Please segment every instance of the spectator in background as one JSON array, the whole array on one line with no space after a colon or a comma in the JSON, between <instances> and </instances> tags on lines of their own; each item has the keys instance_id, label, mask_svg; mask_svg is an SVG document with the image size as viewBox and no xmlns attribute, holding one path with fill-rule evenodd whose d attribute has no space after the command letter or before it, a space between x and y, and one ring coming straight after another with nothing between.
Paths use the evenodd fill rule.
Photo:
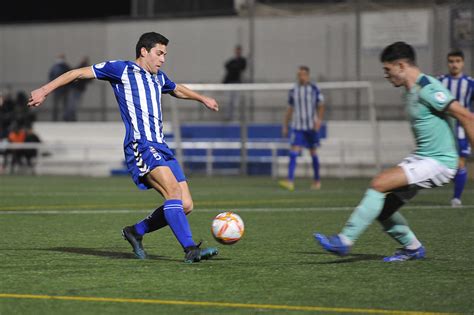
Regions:
<instances>
[{"instance_id":1,"label":"spectator in background","mask_svg":"<svg viewBox=\"0 0 474 315\"><path fill-rule=\"evenodd\" d=\"M23 157L24 155L26 161L26 165L28 169L31 174L35 174L35 168L34 168L37 156L38 156L38 149L36 148L29 148L24 150L23 151ZM27 143L40 143L41 141L38 135L34 132L32 124L27 124L25 130L25 138L24 142Z\"/></svg>"},{"instance_id":2,"label":"spectator in background","mask_svg":"<svg viewBox=\"0 0 474 315\"><path fill-rule=\"evenodd\" d=\"M13 119L13 114L15 106L15 102L12 96L11 90L12 89L8 88L1 92L0 99L0 143L8 143L8 137L10 129L10 125ZM0 174L7 168L8 160L10 152L5 149L0 149L0 155L4 155L3 156L2 164L0 168Z\"/></svg>"},{"instance_id":3,"label":"spectator in background","mask_svg":"<svg viewBox=\"0 0 474 315\"><path fill-rule=\"evenodd\" d=\"M91 80L77 80L71 84L69 94L69 101L65 110L64 115L64 121L77 121L77 110L80 106L83 95L86 89L87 84L89 84ZM81 61L76 68L81 68L89 66L89 59L86 55Z\"/></svg>"},{"instance_id":4,"label":"spectator in background","mask_svg":"<svg viewBox=\"0 0 474 315\"><path fill-rule=\"evenodd\" d=\"M13 118L15 107L15 101L12 96L11 90L7 88L2 94L0 104L0 139L4 139L8 137L9 129L10 125L13 120Z\"/></svg>"},{"instance_id":5,"label":"spectator in background","mask_svg":"<svg viewBox=\"0 0 474 315\"><path fill-rule=\"evenodd\" d=\"M25 91L17 91L16 98L13 110L12 122L17 122L20 126L25 126L33 123L36 119L35 113L29 109L26 105L28 102L28 97Z\"/></svg>"},{"instance_id":6,"label":"spectator in background","mask_svg":"<svg viewBox=\"0 0 474 315\"><path fill-rule=\"evenodd\" d=\"M14 98L12 92L9 88L6 92L3 92L0 101L0 142L15 143L21 143L25 142L27 133L24 127L32 124L35 120L35 114L26 106L28 101L27 94L23 91L18 91ZM2 169L6 169L10 166L10 172L14 174L16 165L23 165L23 161L25 157L25 149L5 149L0 152L3 157Z\"/></svg>"},{"instance_id":7,"label":"spectator in background","mask_svg":"<svg viewBox=\"0 0 474 315\"><path fill-rule=\"evenodd\" d=\"M26 138L26 133L24 129L18 122L14 122L11 127L11 130L8 135L8 141L11 143L24 143ZM10 173L13 174L15 173L15 167L18 165L22 165L22 158L24 149L7 149L7 154L10 158Z\"/></svg>"},{"instance_id":8,"label":"spectator in background","mask_svg":"<svg viewBox=\"0 0 474 315\"><path fill-rule=\"evenodd\" d=\"M59 113L61 109L64 111L68 108L68 98L69 86L64 86L55 90L53 94L53 98L52 121L58 121ZM70 70L71 70L70 66L67 64L65 54L59 54L57 58L56 62L51 68L49 72L49 81L51 81Z\"/></svg>"},{"instance_id":9,"label":"spectator in background","mask_svg":"<svg viewBox=\"0 0 474 315\"><path fill-rule=\"evenodd\" d=\"M234 83L242 83L242 74L246 68L246 58L242 56L242 49L240 45L236 45L234 53L235 55L225 63L225 69L226 73L223 82L225 84ZM239 105L240 95L239 91L230 91L229 96L229 102L228 107L226 111L226 120L232 120L234 115L235 108Z\"/></svg>"}]
</instances>

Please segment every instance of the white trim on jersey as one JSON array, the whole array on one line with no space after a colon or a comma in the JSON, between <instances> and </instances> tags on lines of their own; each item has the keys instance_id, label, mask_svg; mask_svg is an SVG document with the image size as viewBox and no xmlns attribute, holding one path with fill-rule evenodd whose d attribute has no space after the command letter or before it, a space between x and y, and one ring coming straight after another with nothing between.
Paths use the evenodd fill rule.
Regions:
<instances>
[{"instance_id":1,"label":"white trim on jersey","mask_svg":"<svg viewBox=\"0 0 474 315\"><path fill-rule=\"evenodd\" d=\"M162 109L161 104L162 96L162 92L161 87L165 84L160 84L160 81L157 75L156 78L155 76L158 87L157 91L159 95L157 99L161 100L160 101L160 105L159 103L157 107L159 115L158 113L156 116L156 122L158 126L157 132L159 132L160 138L161 139L160 142L161 144L164 140L164 136L163 132L162 123L160 125L160 123L162 120ZM164 75L162 75L163 81L164 83Z\"/></svg>"},{"instance_id":2,"label":"white trim on jersey","mask_svg":"<svg viewBox=\"0 0 474 315\"><path fill-rule=\"evenodd\" d=\"M124 94L127 105L128 112L130 116L132 124L132 126L134 134L134 139L141 139L140 132L139 132L137 116L135 110L135 106L133 101L133 97L131 87L131 83L128 76L128 67L125 67L125 68L122 74L121 79L123 83L124 89Z\"/></svg>"},{"instance_id":3,"label":"white trim on jersey","mask_svg":"<svg viewBox=\"0 0 474 315\"><path fill-rule=\"evenodd\" d=\"M133 62L129 61L119 61L115 64L112 61L99 64L93 66L94 74L104 80L109 81L114 88L114 92L119 103L123 121L126 125L127 132L125 142L139 139L152 142L163 143L165 142L163 133L161 97L163 93L162 89L166 87L166 92L170 91L175 84L167 78L164 73L154 74L149 73Z\"/></svg>"},{"instance_id":4,"label":"white trim on jersey","mask_svg":"<svg viewBox=\"0 0 474 315\"><path fill-rule=\"evenodd\" d=\"M463 75L457 78L455 78L449 75L446 75L439 77L440 81L451 93L455 98L461 105L471 111L472 102L473 84L473 80L470 76ZM456 123L456 134L458 139L461 140L466 138L465 132L463 128L458 121Z\"/></svg>"},{"instance_id":5,"label":"white trim on jersey","mask_svg":"<svg viewBox=\"0 0 474 315\"><path fill-rule=\"evenodd\" d=\"M468 99L467 97L469 96L469 100L470 99L470 95L468 95L468 81L466 80L462 80L460 90L459 95L463 95L465 97L462 97L459 101L465 108L466 104L466 100ZM459 80L458 81L459 83Z\"/></svg>"},{"instance_id":6,"label":"white trim on jersey","mask_svg":"<svg viewBox=\"0 0 474 315\"><path fill-rule=\"evenodd\" d=\"M292 99L293 97L292 106L294 110L291 127L296 130L312 130L314 127L314 122L317 118L317 108L321 100L321 95L316 85L312 84L303 85L295 84L292 90ZM317 96L319 92L320 97Z\"/></svg>"},{"instance_id":7,"label":"white trim on jersey","mask_svg":"<svg viewBox=\"0 0 474 315\"><path fill-rule=\"evenodd\" d=\"M140 68L134 66L134 70L139 70L134 72L135 79L137 83L138 94L140 102L139 105L142 112L142 117L143 127L146 137L148 141L153 141L149 119L148 104L146 96L146 93L143 80L140 72Z\"/></svg>"},{"instance_id":8,"label":"white trim on jersey","mask_svg":"<svg viewBox=\"0 0 474 315\"><path fill-rule=\"evenodd\" d=\"M94 70L94 65L89 66L91 67L93 74L95 78L96 79L97 79L97 75L95 69Z\"/></svg>"},{"instance_id":9,"label":"white trim on jersey","mask_svg":"<svg viewBox=\"0 0 474 315\"><path fill-rule=\"evenodd\" d=\"M153 123L155 127L155 133L160 136L159 137L157 136L157 142L162 143L163 141L163 136L161 135L158 120L158 113L159 115L158 108L158 104L156 100L157 92L156 94L156 89L154 83L154 79L151 75L147 74L148 84L150 91L152 103L153 113ZM160 98L161 100L161 96L160 94Z\"/></svg>"}]
</instances>

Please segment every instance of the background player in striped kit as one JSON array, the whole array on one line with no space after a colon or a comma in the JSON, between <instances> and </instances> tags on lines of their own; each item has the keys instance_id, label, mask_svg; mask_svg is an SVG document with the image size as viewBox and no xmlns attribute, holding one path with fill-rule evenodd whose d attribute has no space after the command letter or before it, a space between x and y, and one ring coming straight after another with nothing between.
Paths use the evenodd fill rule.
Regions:
<instances>
[{"instance_id":1,"label":"background player in striped kit","mask_svg":"<svg viewBox=\"0 0 474 315\"><path fill-rule=\"evenodd\" d=\"M458 50L454 50L447 54L448 74L443 75L438 78L447 89L449 90L459 103L472 112L473 111L472 104L474 95L473 91L474 87L474 80L470 77L463 73L464 65L464 55L462 51ZM471 148L464 129L458 121L456 121L455 134L457 138L459 158L458 170L454 179L454 190L453 197L450 204L454 207L462 206L461 198L467 179L466 159L471 155Z\"/></svg>"},{"instance_id":2,"label":"background player in striped kit","mask_svg":"<svg viewBox=\"0 0 474 315\"><path fill-rule=\"evenodd\" d=\"M288 176L286 180L279 181L280 186L289 190L294 190L294 177L296 166L296 161L301 152L303 147L308 148L312 157L313 177L312 189L320 189L321 185L319 171L319 160L316 149L319 145L319 131L322 125L324 113L324 98L316 84L310 81L310 69L306 66L300 66L297 75L298 81L295 85L289 92L288 101L289 105L284 118L282 130L282 137L288 136L289 130L289 124L291 120L290 148L289 155Z\"/></svg>"},{"instance_id":3,"label":"background player in striped kit","mask_svg":"<svg viewBox=\"0 0 474 315\"><path fill-rule=\"evenodd\" d=\"M171 93L174 97L199 101L210 110L218 111L218 103L212 98L206 97L170 80L161 69L164 63L167 52L168 39L162 35L154 32L142 34L136 45L136 62L114 60L72 70L36 90L32 91L28 106L40 106L44 101L46 96L58 88L79 79L97 79L109 81L115 94L126 130L124 145L125 157L129 172L138 188L143 189L153 188L165 198L165 202L146 218L134 225L125 227L122 231L124 238L130 243L137 258L145 260L146 256L142 243L143 235L169 225L185 252L185 262L190 263L209 258L217 254L217 248L201 249L193 240L191 230L185 214L189 214L193 208L193 201L182 169L164 140L161 104L161 94Z\"/></svg>"}]
</instances>

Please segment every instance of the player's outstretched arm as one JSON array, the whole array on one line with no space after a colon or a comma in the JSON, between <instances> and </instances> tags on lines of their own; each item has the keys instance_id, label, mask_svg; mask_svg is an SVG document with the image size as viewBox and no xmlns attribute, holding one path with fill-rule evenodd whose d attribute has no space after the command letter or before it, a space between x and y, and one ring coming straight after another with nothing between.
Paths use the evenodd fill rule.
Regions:
<instances>
[{"instance_id":1,"label":"player's outstretched arm","mask_svg":"<svg viewBox=\"0 0 474 315\"><path fill-rule=\"evenodd\" d=\"M32 107L36 107L41 105L49 94L59 87L66 85L78 79L90 79L95 78L93 71L91 67L80 68L71 70L63 74L52 81L41 87L31 92L31 96L30 97L27 105Z\"/></svg>"},{"instance_id":2,"label":"player's outstretched arm","mask_svg":"<svg viewBox=\"0 0 474 315\"><path fill-rule=\"evenodd\" d=\"M218 111L219 107L217 101L213 98L208 97L200 94L180 84L176 84L176 88L175 89L171 94L175 97L182 99L187 99L194 100L198 101L202 103L209 109L214 111Z\"/></svg>"},{"instance_id":3,"label":"player's outstretched arm","mask_svg":"<svg viewBox=\"0 0 474 315\"><path fill-rule=\"evenodd\" d=\"M472 147L474 147L474 113L471 112L464 107L459 103L459 102L455 101L450 104L448 109L448 113L459 121L464 129Z\"/></svg>"}]
</instances>

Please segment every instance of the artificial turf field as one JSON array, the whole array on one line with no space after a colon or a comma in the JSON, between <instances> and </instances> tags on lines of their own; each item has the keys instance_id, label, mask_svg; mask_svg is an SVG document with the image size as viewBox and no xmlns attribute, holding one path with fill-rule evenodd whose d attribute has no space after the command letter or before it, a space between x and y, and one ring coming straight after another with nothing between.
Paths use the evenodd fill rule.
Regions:
<instances>
[{"instance_id":1,"label":"artificial turf field","mask_svg":"<svg viewBox=\"0 0 474 315\"><path fill-rule=\"evenodd\" d=\"M448 205L453 185L423 191L402 211L427 250L427 260L385 264L380 259L396 250L397 244L384 234L376 223L362 236L349 256L341 258L324 253L316 244L312 236L315 231L331 234L339 231L354 206L359 202L368 184L369 179L347 180L324 180L321 191L310 191L308 180L299 180L295 192L280 190L272 179L261 177L191 177L189 181L195 202L195 210L189 217L195 240L203 240L206 246L219 246L219 254L215 259L191 265L182 263L184 254L168 227L145 237L144 245L151 258L143 261L134 259L130 246L120 236L121 227L138 221L163 200L153 191L138 191L128 177L102 178L67 177L22 177L2 176L0 180L0 314L205 314L352 314L381 314L474 313L474 232L474 181L469 181L464 196L464 207L453 209ZM210 233L211 220L218 212L232 210L240 214L246 224L244 239L235 245L223 246L216 243Z\"/></svg>"}]
</instances>

